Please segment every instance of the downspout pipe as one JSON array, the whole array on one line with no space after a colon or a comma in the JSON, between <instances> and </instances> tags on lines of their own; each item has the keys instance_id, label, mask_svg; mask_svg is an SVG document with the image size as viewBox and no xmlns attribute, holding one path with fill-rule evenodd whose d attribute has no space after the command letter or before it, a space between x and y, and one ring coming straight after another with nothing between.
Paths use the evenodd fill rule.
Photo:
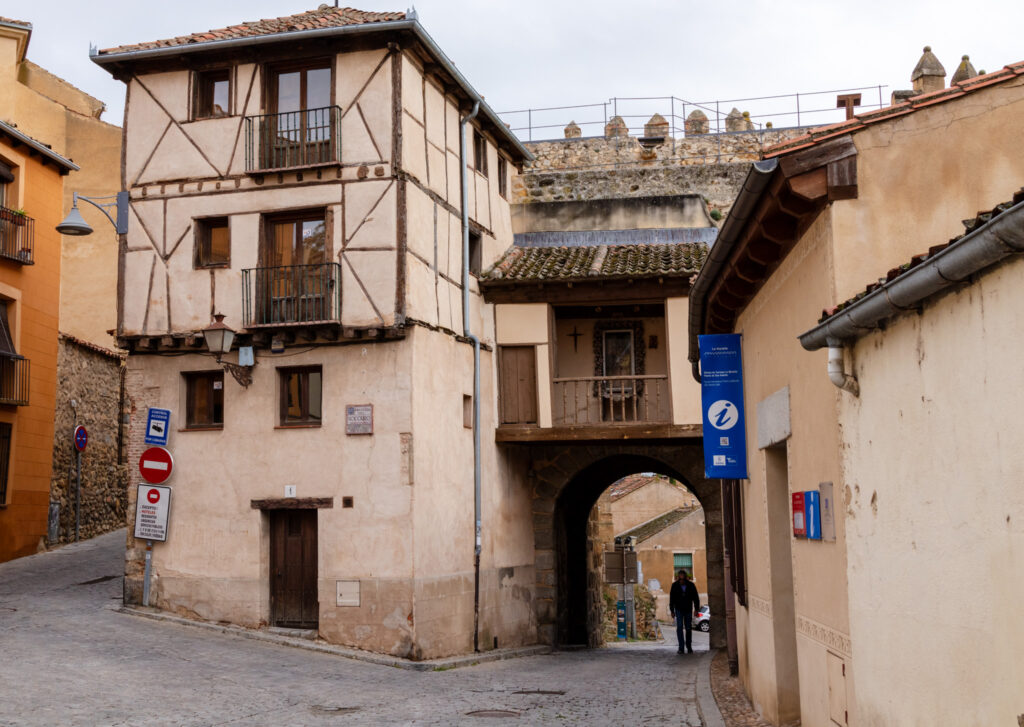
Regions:
<instances>
[{"instance_id":1,"label":"downspout pipe","mask_svg":"<svg viewBox=\"0 0 1024 727\"><path fill-rule=\"evenodd\" d=\"M463 291L463 335L472 342L474 355L473 376L473 410L474 504L475 535L474 546L474 651L479 652L480 574L480 561L482 545L481 488L480 382L480 339L470 331L470 268L468 195L468 168L466 135L468 123L476 117L480 108L480 102L476 101L471 112L460 120L460 134L462 235L463 249L462 285Z\"/></svg>"},{"instance_id":2,"label":"downspout pipe","mask_svg":"<svg viewBox=\"0 0 1024 727\"><path fill-rule=\"evenodd\" d=\"M845 372L844 367L844 350L839 341L831 341L828 350L828 375L830 380L835 386L856 396L859 396L859 385L856 377Z\"/></svg>"}]
</instances>

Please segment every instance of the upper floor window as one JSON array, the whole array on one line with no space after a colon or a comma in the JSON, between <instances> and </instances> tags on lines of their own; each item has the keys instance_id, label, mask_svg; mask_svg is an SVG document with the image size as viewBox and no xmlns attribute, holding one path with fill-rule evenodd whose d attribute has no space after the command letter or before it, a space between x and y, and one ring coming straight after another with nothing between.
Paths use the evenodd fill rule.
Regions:
<instances>
[{"instance_id":1,"label":"upper floor window","mask_svg":"<svg viewBox=\"0 0 1024 727\"><path fill-rule=\"evenodd\" d=\"M331 105L331 68L328 60L275 67L269 74L270 112L280 114L323 108Z\"/></svg>"},{"instance_id":2,"label":"upper floor window","mask_svg":"<svg viewBox=\"0 0 1024 727\"><path fill-rule=\"evenodd\" d=\"M195 268L226 267L230 265L230 231L228 217L211 218L199 219L195 221L196 246L195 263Z\"/></svg>"},{"instance_id":3,"label":"upper floor window","mask_svg":"<svg viewBox=\"0 0 1024 727\"><path fill-rule=\"evenodd\" d=\"M474 168L486 177L488 173L487 162L487 144L486 139L479 131L474 131L473 143L474 153Z\"/></svg>"},{"instance_id":4,"label":"upper floor window","mask_svg":"<svg viewBox=\"0 0 1024 727\"><path fill-rule=\"evenodd\" d=\"M222 428L224 421L224 371L208 371L206 372L189 372L184 374L186 385L186 429L207 429Z\"/></svg>"},{"instance_id":5,"label":"upper floor window","mask_svg":"<svg viewBox=\"0 0 1024 727\"><path fill-rule=\"evenodd\" d=\"M13 169L0 159L0 207L6 207L10 206L7 199L9 185L11 185L14 181Z\"/></svg>"},{"instance_id":6,"label":"upper floor window","mask_svg":"<svg viewBox=\"0 0 1024 727\"><path fill-rule=\"evenodd\" d=\"M231 114L231 85L229 68L196 73L195 90L194 119L227 116Z\"/></svg>"},{"instance_id":7,"label":"upper floor window","mask_svg":"<svg viewBox=\"0 0 1024 727\"><path fill-rule=\"evenodd\" d=\"M482 266L483 246L481 233L471 230L469 233L469 268L471 273L476 276L480 275L482 271Z\"/></svg>"},{"instance_id":8,"label":"upper floor window","mask_svg":"<svg viewBox=\"0 0 1024 727\"><path fill-rule=\"evenodd\" d=\"M322 418L322 370L320 366L285 368L279 369L280 381L280 426L320 426Z\"/></svg>"},{"instance_id":9,"label":"upper floor window","mask_svg":"<svg viewBox=\"0 0 1024 727\"><path fill-rule=\"evenodd\" d=\"M498 176L498 191L501 197L507 199L508 187L508 164L504 157L498 156L498 168L497 172Z\"/></svg>"}]
</instances>

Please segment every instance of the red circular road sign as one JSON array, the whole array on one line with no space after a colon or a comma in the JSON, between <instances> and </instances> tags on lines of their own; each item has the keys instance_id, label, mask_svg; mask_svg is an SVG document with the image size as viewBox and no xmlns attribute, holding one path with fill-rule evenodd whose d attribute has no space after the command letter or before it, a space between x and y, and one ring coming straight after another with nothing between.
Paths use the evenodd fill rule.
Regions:
<instances>
[{"instance_id":1,"label":"red circular road sign","mask_svg":"<svg viewBox=\"0 0 1024 727\"><path fill-rule=\"evenodd\" d=\"M88 442L88 436L86 428L84 426L78 425L74 431L74 444L77 450L81 452L85 450Z\"/></svg>"},{"instance_id":2,"label":"red circular road sign","mask_svg":"<svg viewBox=\"0 0 1024 727\"><path fill-rule=\"evenodd\" d=\"M154 488L147 491L147 500L152 504L156 504L160 499L160 491Z\"/></svg>"},{"instance_id":3,"label":"red circular road sign","mask_svg":"<svg viewBox=\"0 0 1024 727\"><path fill-rule=\"evenodd\" d=\"M173 468L173 458L166 448L153 446L145 450L140 457L139 468L142 477L151 484L160 484L169 479Z\"/></svg>"}]
</instances>

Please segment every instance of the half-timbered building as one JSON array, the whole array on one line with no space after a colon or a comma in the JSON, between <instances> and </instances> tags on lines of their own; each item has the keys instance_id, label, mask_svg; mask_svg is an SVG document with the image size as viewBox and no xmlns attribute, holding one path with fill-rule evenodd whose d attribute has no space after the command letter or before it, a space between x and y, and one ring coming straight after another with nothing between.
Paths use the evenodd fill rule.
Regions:
<instances>
[{"instance_id":1,"label":"half-timbered building","mask_svg":"<svg viewBox=\"0 0 1024 727\"><path fill-rule=\"evenodd\" d=\"M418 659L536 642L530 499L491 443L479 446L479 431L493 431L494 380L493 319L482 302L476 276L512 244L508 176L530 155L414 19L402 13L371 13L323 5L315 11L182 37L101 50L92 59L127 85L122 176L130 197L129 228L120 249L118 340L130 353L126 383L133 407L130 437L133 460L142 451L147 408L170 408L173 500L168 541L154 546L151 604L202 619L316 630L327 641ZM141 601L144 542L128 539L126 600ZM217 314L235 334L232 351L214 356L203 333Z\"/></svg>"}]
</instances>

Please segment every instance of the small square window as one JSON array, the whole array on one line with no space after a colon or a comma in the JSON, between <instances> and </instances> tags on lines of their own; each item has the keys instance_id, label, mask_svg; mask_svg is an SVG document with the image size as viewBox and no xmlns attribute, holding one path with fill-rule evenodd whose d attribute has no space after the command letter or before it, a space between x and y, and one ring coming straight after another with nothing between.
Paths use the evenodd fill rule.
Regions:
<instances>
[{"instance_id":1,"label":"small square window","mask_svg":"<svg viewBox=\"0 0 1024 727\"><path fill-rule=\"evenodd\" d=\"M469 263L470 271L474 276L479 276L482 271L482 236L479 232L473 231L469 231Z\"/></svg>"},{"instance_id":2,"label":"small square window","mask_svg":"<svg viewBox=\"0 0 1024 727\"><path fill-rule=\"evenodd\" d=\"M192 372L184 374L186 382L186 429L201 429L222 428L224 420L224 371L213 371L211 372Z\"/></svg>"},{"instance_id":3,"label":"small square window","mask_svg":"<svg viewBox=\"0 0 1024 727\"><path fill-rule=\"evenodd\" d=\"M474 168L486 177L488 173L487 162L487 147L486 138L478 132L474 131Z\"/></svg>"},{"instance_id":4,"label":"small square window","mask_svg":"<svg viewBox=\"0 0 1024 727\"><path fill-rule=\"evenodd\" d=\"M280 426L320 426L322 417L322 370L320 366L308 367L286 368L279 369L280 381Z\"/></svg>"},{"instance_id":5,"label":"small square window","mask_svg":"<svg viewBox=\"0 0 1024 727\"><path fill-rule=\"evenodd\" d=\"M195 220L196 245L195 268L219 267L230 267L230 229L227 217L211 218Z\"/></svg>"},{"instance_id":6,"label":"small square window","mask_svg":"<svg viewBox=\"0 0 1024 727\"><path fill-rule=\"evenodd\" d=\"M202 72L196 74L196 93L194 111L194 118L198 119L202 118L221 117L230 115L230 72L227 68L219 70Z\"/></svg>"},{"instance_id":7,"label":"small square window","mask_svg":"<svg viewBox=\"0 0 1024 727\"><path fill-rule=\"evenodd\" d=\"M498 161L498 192L501 197L507 199L508 187L508 166L507 162L503 157L499 156Z\"/></svg>"}]
</instances>

